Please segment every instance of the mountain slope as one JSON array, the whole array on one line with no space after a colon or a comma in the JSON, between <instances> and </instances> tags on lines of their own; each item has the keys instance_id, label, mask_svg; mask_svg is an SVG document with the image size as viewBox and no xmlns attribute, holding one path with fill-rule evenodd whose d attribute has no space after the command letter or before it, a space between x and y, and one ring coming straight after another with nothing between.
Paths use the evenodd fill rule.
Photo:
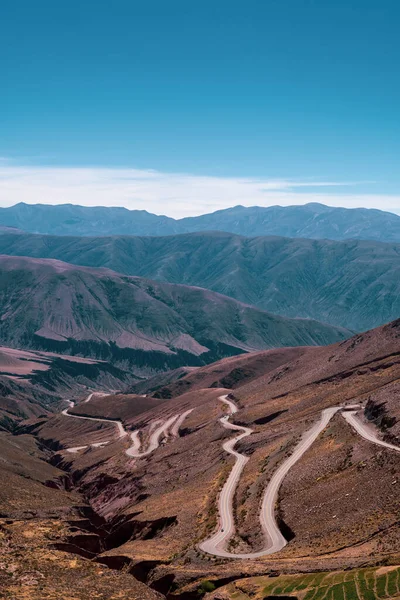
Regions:
<instances>
[{"instance_id":1,"label":"mountain slope","mask_svg":"<svg viewBox=\"0 0 400 600\"><path fill-rule=\"evenodd\" d=\"M400 377L400 324L400 320L325 348L290 348L225 359L186 375L190 383L185 393L162 402L148 411L137 414L127 398L124 419L145 444L156 427L175 415L186 415L178 435L166 436L158 448L133 463L125 453L131 441L127 438L93 451L70 454L60 451L58 459L68 465L77 486L86 491L93 509L107 520L108 538L96 558L109 566L126 565L135 575L134 565L152 562L147 580L155 587L167 578L171 597L192 598L202 579L212 579L218 586L240 575L323 571L399 563L400 524L399 519L400 453L376 445L357 434L340 412L336 413L312 445L290 469L280 487L275 515L289 543L276 554L254 560L212 560L199 550L199 542L209 537L217 526L219 493L235 462L226 454L226 442L238 434L221 426L227 413L219 398L229 392L238 409L230 422L251 428L251 434L237 442L235 449L247 458L236 487L233 505L236 530L230 546L233 552L256 551L265 545L260 526L261 499L272 476L288 458L301 437L319 422L322 411L330 407L362 405L358 417L363 422L367 420L377 435L399 445L400 435L399 383ZM58 415L38 427L38 436L62 443L69 431L71 420ZM112 415L112 399L102 401L104 411ZM245 375L241 381L235 380L239 370ZM214 385L232 385L233 389L219 388ZM73 444L88 443L76 438ZM95 433L93 422L86 425ZM122 395L118 412L125 401Z\"/></svg>"},{"instance_id":2,"label":"mountain slope","mask_svg":"<svg viewBox=\"0 0 400 600\"><path fill-rule=\"evenodd\" d=\"M400 314L400 244L387 244L369 241L336 241L281 238L246 238L230 234L213 232L163 237L114 237L80 238L45 236L27 234L19 235L0 234L0 253L60 259L73 263L97 267L108 267L119 272L169 282L204 287L277 314L292 317L312 318L354 330L366 330L397 318Z\"/></svg>"},{"instance_id":3,"label":"mountain slope","mask_svg":"<svg viewBox=\"0 0 400 600\"><path fill-rule=\"evenodd\" d=\"M239 356L229 357L203 367L193 368L179 369L159 374L147 380L134 383L128 390L134 393L145 393L155 398L173 398L193 390L207 388L224 388L235 389L243 386L247 383L301 356L307 351L306 347L289 347L272 350L253 352Z\"/></svg>"},{"instance_id":4,"label":"mountain slope","mask_svg":"<svg viewBox=\"0 0 400 600\"><path fill-rule=\"evenodd\" d=\"M29 232L62 235L167 235L212 230L224 231L248 236L271 235L320 239L327 238L336 240L351 239L365 239L400 242L400 216L379 210L362 208L350 209L331 207L315 203L298 206L245 207L239 206L204 215L176 220L168 217L151 214L146 211L130 210L120 207L85 207L68 204L55 206L47 205L30 205L20 203L14 206L0 209L0 225L19 228Z\"/></svg>"},{"instance_id":5,"label":"mountain slope","mask_svg":"<svg viewBox=\"0 0 400 600\"><path fill-rule=\"evenodd\" d=\"M9 346L42 349L107 359L121 366L129 365L142 375L187 364L203 365L219 357L267 347L323 344L343 339L349 335L348 331L305 319L288 319L276 316L204 289L170 284L160 284L142 278L126 277L105 269L100 270L74 266L60 261L3 256L0 260L0 340Z\"/></svg>"}]
</instances>

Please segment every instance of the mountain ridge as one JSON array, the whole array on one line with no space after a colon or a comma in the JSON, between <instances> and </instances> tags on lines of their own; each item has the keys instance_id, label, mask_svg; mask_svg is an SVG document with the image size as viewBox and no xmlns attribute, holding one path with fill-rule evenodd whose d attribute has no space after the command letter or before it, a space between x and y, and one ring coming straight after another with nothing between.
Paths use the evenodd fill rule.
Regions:
<instances>
[{"instance_id":1,"label":"mountain ridge","mask_svg":"<svg viewBox=\"0 0 400 600\"><path fill-rule=\"evenodd\" d=\"M202 215L177 219L163 215L156 215L144 210L132 210L122 207L88 207L70 204L56 205L28 204L22 202L13 206L0 209L0 225L17 228L28 232L58 235L170 235L200 231L216 230L248 236L273 235L314 239L370 239L378 241L400 241L400 215L377 209L331 207L313 202L302 205L258 207L245 207L240 205Z\"/></svg>"}]
</instances>

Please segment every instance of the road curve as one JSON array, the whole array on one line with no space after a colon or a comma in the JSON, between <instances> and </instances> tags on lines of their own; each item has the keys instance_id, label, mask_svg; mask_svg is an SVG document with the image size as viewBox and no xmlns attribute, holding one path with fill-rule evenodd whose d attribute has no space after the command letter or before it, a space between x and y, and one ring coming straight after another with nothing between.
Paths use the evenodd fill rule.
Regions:
<instances>
[{"instance_id":1,"label":"road curve","mask_svg":"<svg viewBox=\"0 0 400 600\"><path fill-rule=\"evenodd\" d=\"M231 415L237 412L237 406L231 401L225 395L217 398L228 406L229 414L219 419L224 428L241 432L240 434L232 438L223 444L223 449L227 452L235 456L236 461L230 473L228 478L221 491L218 502L218 506L220 522L218 529L213 536L200 544L200 549L210 554L230 557L231 554L225 551L223 547L234 533L235 529L232 506L234 494L243 469L249 458L234 450L236 443L245 437L249 436L253 430L249 428L231 424L228 420ZM232 556L240 558L240 555L233 555Z\"/></svg>"},{"instance_id":2,"label":"road curve","mask_svg":"<svg viewBox=\"0 0 400 600\"><path fill-rule=\"evenodd\" d=\"M190 409L181 414L172 427L171 432L172 436L177 437L179 436L179 431L183 423L186 418L194 409Z\"/></svg>"},{"instance_id":3,"label":"road curve","mask_svg":"<svg viewBox=\"0 0 400 600\"><path fill-rule=\"evenodd\" d=\"M272 554L279 551L286 545L287 541L282 534L275 519L275 507L280 486L284 478L290 469L302 456L326 427L333 416L342 407L332 407L322 411L321 419L308 431L304 433L301 440L291 455L277 470L268 484L264 494L260 516L260 524L266 540L266 545L264 549L257 552L237 554L225 550L226 544L234 532L233 505L233 496L241 473L248 459L233 449L234 445L241 439L251 434L252 430L248 428L232 424L227 421L229 416L222 417L220 421L225 428L243 431L240 435L223 444L224 449L235 456L236 462L221 492L218 503L220 520L217 531L211 537L200 544L200 549L210 554L226 558L237 559L253 559ZM224 395L218 399L224 402L230 407L230 414L237 412L237 406Z\"/></svg>"},{"instance_id":4,"label":"road curve","mask_svg":"<svg viewBox=\"0 0 400 600\"><path fill-rule=\"evenodd\" d=\"M125 437L128 433L125 429L121 421L111 420L113 419L100 418L90 417L71 414L68 412L69 408L62 410L62 414L68 417L89 420L93 421L109 423L113 424L117 427L118 433L119 438Z\"/></svg>"},{"instance_id":5,"label":"road curve","mask_svg":"<svg viewBox=\"0 0 400 600\"><path fill-rule=\"evenodd\" d=\"M365 439L371 442L379 445L394 451L400 452L400 447L394 445L386 442L378 438L378 437L374 431L356 417L357 411L346 411L342 413L342 415L356 432Z\"/></svg>"},{"instance_id":6,"label":"road curve","mask_svg":"<svg viewBox=\"0 0 400 600\"><path fill-rule=\"evenodd\" d=\"M183 413L175 415L163 422L159 420L150 425L150 433L151 433L147 450L141 451L141 443L139 435L139 430L135 430L131 434L132 445L125 452L128 456L138 458L146 456L150 454L159 447L162 439L168 437L170 434L176 438L179 434L179 430L186 417L191 413L193 408ZM75 406L74 401L68 400L69 407L63 410L62 414L69 417L93 421L111 423L117 427L119 439L128 435L128 431L124 427L121 421L111 419L92 417L71 414L67 411ZM88 445L84 446L78 446L66 450L71 453L76 453L88 447ZM91 446L96 447L100 447L110 442L106 441L93 444ZM83 403L89 402L94 394L90 393ZM160 423L159 427L153 428Z\"/></svg>"},{"instance_id":7,"label":"road curve","mask_svg":"<svg viewBox=\"0 0 400 600\"><path fill-rule=\"evenodd\" d=\"M132 444L130 448L126 450L126 454L131 457L140 458L148 455L158 448L162 438L167 437L170 428L180 416L178 413L164 422L151 433L147 449L143 451L140 450L141 444L139 437L139 431L134 431L131 435Z\"/></svg>"},{"instance_id":8,"label":"road curve","mask_svg":"<svg viewBox=\"0 0 400 600\"><path fill-rule=\"evenodd\" d=\"M135 458L140 458L148 455L158 448L163 438L166 438L170 435L176 438L179 434L179 430L187 416L191 413L193 409L189 409L183 413L175 415L164 422L159 420L150 424L149 434L150 433L149 443L146 450L141 451L141 443L138 430L132 432L131 437L132 445L126 452L127 455Z\"/></svg>"}]
</instances>

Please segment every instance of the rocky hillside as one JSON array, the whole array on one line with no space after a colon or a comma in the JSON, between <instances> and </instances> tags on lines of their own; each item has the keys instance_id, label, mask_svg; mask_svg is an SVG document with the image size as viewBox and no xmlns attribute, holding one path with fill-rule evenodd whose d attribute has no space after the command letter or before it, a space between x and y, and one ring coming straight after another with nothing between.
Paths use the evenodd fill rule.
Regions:
<instances>
[{"instance_id":1,"label":"rocky hillside","mask_svg":"<svg viewBox=\"0 0 400 600\"><path fill-rule=\"evenodd\" d=\"M268 347L324 344L348 337L349 331L309 320L278 317L207 290L187 286L159 283L140 278L122 276L111 271L73 266L59 261L1 256L0 261L0 340L8 346L41 349L109 360L123 368L127 366L140 375L187 365L203 365L220 357Z\"/></svg>"},{"instance_id":2,"label":"rocky hillside","mask_svg":"<svg viewBox=\"0 0 400 600\"><path fill-rule=\"evenodd\" d=\"M174 283L204 287L277 314L292 317L312 318L356 331L367 330L400 317L400 244L385 244L376 242L350 241L341 242L280 238L248 238L222 233L200 233L189 235L153 238L147 237L70 238L27 235L0 235L0 252L6 254L61 259L72 263L97 267L107 267L122 273Z\"/></svg>"},{"instance_id":3,"label":"rocky hillside","mask_svg":"<svg viewBox=\"0 0 400 600\"><path fill-rule=\"evenodd\" d=\"M117 410L129 430L138 431L143 444L159 425L174 415L186 415L178 433L166 435L162 444L151 453L134 460L124 453L132 442L129 435L119 439L112 424L101 434L97 423L86 421L84 427L63 415L52 418L35 429L37 437L62 445L53 461L73 475L75 489L85 493L98 519L105 518L106 526L91 530L91 539L85 538L82 530L70 534L65 541L73 552L82 552L106 565L135 574L171 599L197 599L203 581L211 579L217 587L242 576L337 570L386 564L399 564L398 488L400 479L400 454L376 445L359 436L340 413L336 414L311 447L289 471L280 489L277 510L280 526L290 542L278 553L253 561L213 559L199 550L198 543L209 536L216 526L218 494L233 464L221 445L233 436L219 422L225 411L218 397L229 392L239 408L233 420L252 429L252 433L238 444L237 450L248 457L236 491L234 505L236 532L230 548L237 552L259 549L263 543L259 521L260 499L271 476L288 457L301 436L319 420L323 408L362 402L366 408L361 416L380 437L400 444L399 431L398 384L400 377L400 320L388 325L325 348L289 348L230 358L187 374L177 382L189 379L186 391L138 414L135 398L119 396ZM90 443L102 435L107 445L68 452L68 444ZM98 415L101 409L111 414L114 397L95 402L92 413ZM78 406L78 412L90 411L90 404Z\"/></svg>"}]
</instances>

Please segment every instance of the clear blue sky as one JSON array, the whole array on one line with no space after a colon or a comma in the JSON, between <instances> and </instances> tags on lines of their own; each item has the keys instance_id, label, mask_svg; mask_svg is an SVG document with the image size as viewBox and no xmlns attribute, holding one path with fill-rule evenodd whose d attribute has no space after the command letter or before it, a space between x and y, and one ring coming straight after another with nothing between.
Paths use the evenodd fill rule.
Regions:
<instances>
[{"instance_id":1,"label":"clear blue sky","mask_svg":"<svg viewBox=\"0 0 400 600\"><path fill-rule=\"evenodd\" d=\"M220 177L366 182L353 187L354 193L400 195L400 80L399 3L394 0L144 0L84 1L3 0L0 27L0 155L12 165L125 167ZM350 193L348 189L339 188L337 194ZM308 186L296 192L309 194Z\"/></svg>"}]
</instances>

